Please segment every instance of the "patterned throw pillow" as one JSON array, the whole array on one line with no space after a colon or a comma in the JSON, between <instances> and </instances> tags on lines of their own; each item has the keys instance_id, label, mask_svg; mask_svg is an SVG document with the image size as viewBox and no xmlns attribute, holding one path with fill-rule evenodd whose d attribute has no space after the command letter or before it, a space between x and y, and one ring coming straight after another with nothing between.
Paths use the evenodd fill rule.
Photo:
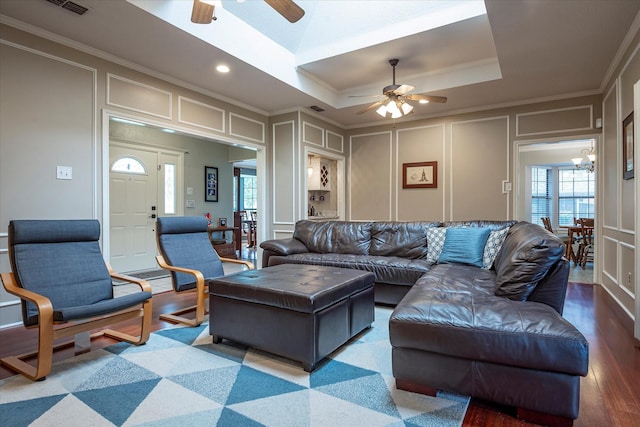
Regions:
<instances>
[{"instance_id":1,"label":"patterned throw pillow","mask_svg":"<svg viewBox=\"0 0 640 427\"><path fill-rule=\"evenodd\" d=\"M427 256L427 261L435 264L438 260L440 256L442 249L444 245L446 234L446 227L430 227L426 229L427 239L427 247L428 251Z\"/></svg>"},{"instance_id":2,"label":"patterned throw pillow","mask_svg":"<svg viewBox=\"0 0 640 427\"><path fill-rule=\"evenodd\" d=\"M509 230L509 228L508 227L498 230L491 231L488 238L484 249L483 258L483 269L490 269L493 265L495 259L504 241Z\"/></svg>"}]
</instances>

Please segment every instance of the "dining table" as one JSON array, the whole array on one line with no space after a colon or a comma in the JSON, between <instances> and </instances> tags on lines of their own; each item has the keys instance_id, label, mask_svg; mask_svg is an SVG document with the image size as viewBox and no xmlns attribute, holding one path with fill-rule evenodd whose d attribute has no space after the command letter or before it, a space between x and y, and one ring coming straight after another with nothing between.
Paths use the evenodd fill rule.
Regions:
<instances>
[{"instance_id":1,"label":"dining table","mask_svg":"<svg viewBox=\"0 0 640 427\"><path fill-rule=\"evenodd\" d=\"M568 240L565 255L568 261L574 260L574 262L577 262L576 255L573 250L574 238L580 237L582 234L583 225L574 225L564 226L562 225L558 227L567 230ZM589 229L593 230L594 226L584 226L585 229Z\"/></svg>"}]
</instances>

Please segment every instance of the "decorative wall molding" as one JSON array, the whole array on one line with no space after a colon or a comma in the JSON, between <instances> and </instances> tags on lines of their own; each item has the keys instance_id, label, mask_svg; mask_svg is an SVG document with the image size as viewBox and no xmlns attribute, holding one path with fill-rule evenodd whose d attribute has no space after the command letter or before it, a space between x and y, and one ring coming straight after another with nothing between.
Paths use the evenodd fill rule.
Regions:
<instances>
[{"instance_id":1,"label":"decorative wall molding","mask_svg":"<svg viewBox=\"0 0 640 427\"><path fill-rule=\"evenodd\" d=\"M375 136L387 136L388 140L384 142L388 145L388 154L389 170L391 173L393 166L393 134L391 130L387 131L375 132L350 136L349 151L348 162L349 160L349 169L353 174L353 147L355 139ZM349 185L348 198L347 202L348 216L347 220L354 221L364 221L371 218L363 218L353 219L353 196L354 192L353 185L353 179L349 179ZM393 204L393 189L394 181L390 178L388 187L389 195L388 206L387 210L388 214L384 220L392 221Z\"/></svg>"},{"instance_id":2,"label":"decorative wall molding","mask_svg":"<svg viewBox=\"0 0 640 427\"><path fill-rule=\"evenodd\" d=\"M400 129L396 130L396 188L398 189L395 193L395 203L396 207L395 212L395 217L397 221L399 217L399 196L402 183L402 165L399 159L400 155L401 135L404 132L421 130L422 129L441 128L442 132L442 161L443 167L446 163L447 156L446 147L446 123L436 123L438 124L420 126ZM440 220L445 222L446 212L446 203L445 192L443 189L442 194L442 212ZM441 174L442 178L438 183L439 188L445 189L447 184L447 177L445 172L443 169ZM437 159L429 158L429 160L439 160ZM416 159L422 161L423 159Z\"/></svg>"},{"instance_id":3,"label":"decorative wall molding","mask_svg":"<svg viewBox=\"0 0 640 427\"><path fill-rule=\"evenodd\" d=\"M302 139L303 143L310 144L322 147L326 146L325 145L325 140L324 129L320 127L305 121L303 121L302 128Z\"/></svg>"},{"instance_id":4,"label":"decorative wall molding","mask_svg":"<svg viewBox=\"0 0 640 427\"><path fill-rule=\"evenodd\" d=\"M525 113L516 114L516 137L539 135L558 132L572 132L589 130L593 130L593 105L587 105L577 106L571 107L545 110ZM566 113L580 110L588 110L588 119L589 125L587 126L567 128L551 128L537 131L521 132L521 127L524 127L526 118L529 117L545 115L553 115L553 117L561 117L563 113ZM563 121L561 118L556 120L559 122L571 122L568 113Z\"/></svg>"},{"instance_id":5,"label":"decorative wall molding","mask_svg":"<svg viewBox=\"0 0 640 427\"><path fill-rule=\"evenodd\" d=\"M636 299L635 290L635 284L633 281L630 285L631 289L627 288L625 282L627 275L622 269L623 265L622 266L624 258L622 254L623 250L629 251L627 252L631 254L632 258L635 253L635 246L626 242L618 241L618 271L620 271L620 275L618 282L620 289L632 299Z\"/></svg>"},{"instance_id":6,"label":"decorative wall molding","mask_svg":"<svg viewBox=\"0 0 640 427\"><path fill-rule=\"evenodd\" d=\"M213 131L224 133L225 131L225 110L188 98L182 96L178 96L178 122L197 127ZM194 114L199 109L203 118L207 118L207 113L210 113L209 122L206 122L197 117L192 113L190 118L187 110L190 108L196 111L189 111Z\"/></svg>"},{"instance_id":7,"label":"decorative wall molding","mask_svg":"<svg viewBox=\"0 0 640 427\"><path fill-rule=\"evenodd\" d=\"M295 120L290 120L272 124L272 139L273 143L272 152L272 172L273 176L272 183L272 211L273 225L294 225L296 217L296 205L293 201L292 208L290 219L282 219L283 212L278 211L278 205L277 201L280 190L284 190L278 183L278 175L280 170L277 165L278 145L279 142L276 137L276 131L277 127L284 126L290 127L291 139L290 143L291 163L291 177L296 177L295 163L296 155L295 144L296 137L295 132ZM296 179L290 180L291 188L285 189L291 191L291 195L297 194ZM285 143L289 144L289 142L282 142Z\"/></svg>"},{"instance_id":8,"label":"decorative wall molding","mask_svg":"<svg viewBox=\"0 0 640 427\"><path fill-rule=\"evenodd\" d=\"M172 120L172 93L150 85L133 80L110 73L107 73L107 85L106 104L109 105L169 120Z\"/></svg>"},{"instance_id":9,"label":"decorative wall molding","mask_svg":"<svg viewBox=\"0 0 640 427\"><path fill-rule=\"evenodd\" d=\"M506 147L506 177L503 178L508 181L514 181L511 175L511 156L510 127L510 119L508 115L502 115L500 116L496 116L477 119L452 122L450 126L450 139L449 144L451 152L448 165L449 169L449 220L454 220L454 182L453 178L454 172L453 161L454 163L453 148L455 141L454 130L455 126L473 123L493 121L501 120L505 120L505 138L504 142ZM511 200L509 191L506 195L506 218L510 217L509 212Z\"/></svg>"},{"instance_id":10,"label":"decorative wall molding","mask_svg":"<svg viewBox=\"0 0 640 427\"><path fill-rule=\"evenodd\" d=\"M344 137L341 135L333 132L329 130L326 130L326 148L333 151L341 153L345 152L344 151ZM334 145L339 146L339 148L334 148Z\"/></svg>"},{"instance_id":11,"label":"decorative wall molding","mask_svg":"<svg viewBox=\"0 0 640 427\"><path fill-rule=\"evenodd\" d=\"M26 52L35 56L68 66L73 69L81 70L82 73L88 72L90 81L86 87L90 87L90 95L87 96L87 104L90 104L90 125L91 129L96 129L96 124L98 89L98 71L96 68L36 49L6 40L0 38L0 45L13 48L19 51ZM0 329L22 325L22 321L15 320L21 318L20 313L20 299L10 294L3 292L0 296L3 299L0 302ZM97 186L96 181L97 177L95 167L93 167L90 175L92 180L91 191L88 196L92 201L92 215L95 219L95 214L97 210ZM4 240L0 250L0 254L3 258L3 265L9 265L8 254L8 241ZM95 159L98 141L96 131L91 132L90 140L93 158L95 165ZM8 232L0 232L0 239L8 239ZM80 83L75 81L76 85Z\"/></svg>"},{"instance_id":12,"label":"decorative wall molding","mask_svg":"<svg viewBox=\"0 0 640 427\"><path fill-rule=\"evenodd\" d=\"M291 230L282 230L274 229L273 231L272 238L275 239L291 238L292 237L294 232Z\"/></svg>"},{"instance_id":13,"label":"decorative wall molding","mask_svg":"<svg viewBox=\"0 0 640 427\"><path fill-rule=\"evenodd\" d=\"M235 113L230 112L229 115L229 135L238 137L265 144L265 125L263 122ZM240 133L243 126L247 128L247 133Z\"/></svg>"}]
</instances>

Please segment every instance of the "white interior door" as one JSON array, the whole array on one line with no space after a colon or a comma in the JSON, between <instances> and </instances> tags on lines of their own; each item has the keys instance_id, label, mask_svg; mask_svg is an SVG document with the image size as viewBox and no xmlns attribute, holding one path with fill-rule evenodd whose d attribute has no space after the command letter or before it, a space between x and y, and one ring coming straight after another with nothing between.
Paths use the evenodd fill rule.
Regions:
<instances>
[{"instance_id":1,"label":"white interior door","mask_svg":"<svg viewBox=\"0 0 640 427\"><path fill-rule=\"evenodd\" d=\"M112 146L110 149L110 261L113 268L120 272L131 272L157 268L155 257L157 251L155 239L155 219L158 214L158 153L151 151L146 151L128 147Z\"/></svg>"}]
</instances>

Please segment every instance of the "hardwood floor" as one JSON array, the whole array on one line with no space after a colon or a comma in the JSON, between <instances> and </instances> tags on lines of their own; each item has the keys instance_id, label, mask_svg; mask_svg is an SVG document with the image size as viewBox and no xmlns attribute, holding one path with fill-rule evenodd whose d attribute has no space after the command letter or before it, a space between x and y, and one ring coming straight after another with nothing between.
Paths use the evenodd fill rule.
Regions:
<instances>
[{"instance_id":1,"label":"hardwood floor","mask_svg":"<svg viewBox=\"0 0 640 427\"><path fill-rule=\"evenodd\" d=\"M580 415L573 426L638 426L640 418L640 349L634 346L634 341L627 324L619 319L608 295L597 285L570 283L564 313L565 318L578 327L590 343L590 354L589 375L581 380L581 392ZM511 409L473 400L470 405L462 426L486 426L507 427L532 425L516 419ZM20 326L0 331L0 356L23 353L33 350L36 342L35 330L26 330ZM168 311L191 304L194 296L169 292L154 295L154 312L152 330L167 328L170 324L158 319L158 313ZM54 352L54 362L73 356L73 347ZM115 343L111 339L102 337L92 341L92 350ZM119 328L130 333L136 333L135 327L128 323ZM0 366L0 379L15 374Z\"/></svg>"}]
</instances>

